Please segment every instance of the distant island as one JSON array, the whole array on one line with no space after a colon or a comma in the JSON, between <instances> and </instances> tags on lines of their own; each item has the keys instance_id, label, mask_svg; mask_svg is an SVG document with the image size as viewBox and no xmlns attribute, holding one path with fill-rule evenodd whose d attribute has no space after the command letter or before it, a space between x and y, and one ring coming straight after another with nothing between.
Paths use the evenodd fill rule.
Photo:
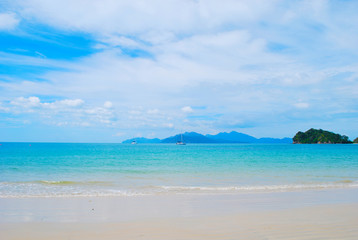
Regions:
<instances>
[{"instance_id":1,"label":"distant island","mask_svg":"<svg viewBox=\"0 0 358 240\"><path fill-rule=\"evenodd\" d=\"M358 144L358 137L355 139L354 139L353 143Z\"/></svg>"},{"instance_id":2,"label":"distant island","mask_svg":"<svg viewBox=\"0 0 358 240\"><path fill-rule=\"evenodd\" d=\"M186 132L182 134L178 134L167 138L161 139L156 138L152 139L144 138L135 138L127 139L121 143L131 143L134 141L137 143L175 143L180 140L183 135L183 141L187 143L279 143L283 144L292 143L292 138L284 138L280 139L276 138L256 138L249 135L233 131L229 133L223 132L213 135L207 134L205 135L194 132Z\"/></svg>"},{"instance_id":3,"label":"distant island","mask_svg":"<svg viewBox=\"0 0 358 240\"><path fill-rule=\"evenodd\" d=\"M347 136L338 134L320 129L314 129L312 128L305 132L303 132L299 131L293 138L293 143L296 144L348 144L353 142L349 140Z\"/></svg>"}]
</instances>

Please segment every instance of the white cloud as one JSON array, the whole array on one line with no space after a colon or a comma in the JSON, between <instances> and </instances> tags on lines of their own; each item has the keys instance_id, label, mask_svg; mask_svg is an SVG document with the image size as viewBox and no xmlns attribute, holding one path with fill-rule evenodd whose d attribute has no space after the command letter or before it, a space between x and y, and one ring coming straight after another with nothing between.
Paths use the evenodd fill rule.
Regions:
<instances>
[{"instance_id":1,"label":"white cloud","mask_svg":"<svg viewBox=\"0 0 358 240\"><path fill-rule=\"evenodd\" d=\"M106 101L103 106L106 108L112 108L113 107L113 103L110 101Z\"/></svg>"},{"instance_id":2,"label":"white cloud","mask_svg":"<svg viewBox=\"0 0 358 240\"><path fill-rule=\"evenodd\" d=\"M80 126L89 126L98 123L107 124L111 125L115 124L115 115L113 111L107 108L84 105L86 103L81 99L67 99L51 102L43 102L37 97L33 96L28 98L20 97L15 99L8 104L7 107L2 107L3 109L16 114L33 114L33 116L37 116L41 120L46 123L61 126L69 125Z\"/></svg>"},{"instance_id":3,"label":"white cloud","mask_svg":"<svg viewBox=\"0 0 358 240\"><path fill-rule=\"evenodd\" d=\"M307 103L303 102L299 102L299 103L294 104L295 107L300 109L304 109L309 108L310 105Z\"/></svg>"},{"instance_id":4,"label":"white cloud","mask_svg":"<svg viewBox=\"0 0 358 240\"><path fill-rule=\"evenodd\" d=\"M4 107L0 105L0 112L5 112L5 113L10 111L10 108L6 107Z\"/></svg>"},{"instance_id":5,"label":"white cloud","mask_svg":"<svg viewBox=\"0 0 358 240\"><path fill-rule=\"evenodd\" d=\"M84 104L84 101L81 99L76 99L72 100L70 99L67 99L59 101L60 104L66 105L72 107L76 107Z\"/></svg>"},{"instance_id":6,"label":"white cloud","mask_svg":"<svg viewBox=\"0 0 358 240\"><path fill-rule=\"evenodd\" d=\"M168 128L174 128L174 124L172 123L166 123L162 125L165 127Z\"/></svg>"},{"instance_id":7,"label":"white cloud","mask_svg":"<svg viewBox=\"0 0 358 240\"><path fill-rule=\"evenodd\" d=\"M160 111L157 109L150 109L146 111L148 112L147 113L151 115L158 114Z\"/></svg>"},{"instance_id":8,"label":"white cloud","mask_svg":"<svg viewBox=\"0 0 358 240\"><path fill-rule=\"evenodd\" d=\"M15 29L19 23L20 21L16 14L12 13L0 13L0 31L6 30L6 31Z\"/></svg>"},{"instance_id":9,"label":"white cloud","mask_svg":"<svg viewBox=\"0 0 358 240\"><path fill-rule=\"evenodd\" d=\"M105 38L104 37L101 41L107 44L112 47L120 46L130 48L135 48L142 47L142 45L136 41L131 39L127 37L121 36L110 35L109 37Z\"/></svg>"},{"instance_id":10,"label":"white cloud","mask_svg":"<svg viewBox=\"0 0 358 240\"><path fill-rule=\"evenodd\" d=\"M189 106L184 106L186 107L182 107L181 110L185 113L192 113L195 111Z\"/></svg>"},{"instance_id":11,"label":"white cloud","mask_svg":"<svg viewBox=\"0 0 358 240\"><path fill-rule=\"evenodd\" d=\"M45 108L56 109L60 109L75 108L80 106L84 104L84 101L81 99L63 99L65 100L61 100L52 102L44 102L40 104Z\"/></svg>"},{"instance_id":12,"label":"white cloud","mask_svg":"<svg viewBox=\"0 0 358 240\"><path fill-rule=\"evenodd\" d=\"M131 115L140 115L143 113L141 111L135 110L130 110L128 113Z\"/></svg>"},{"instance_id":13,"label":"white cloud","mask_svg":"<svg viewBox=\"0 0 358 240\"><path fill-rule=\"evenodd\" d=\"M13 105L25 108L31 108L35 107L40 106L40 99L38 97L32 96L27 98L21 97L17 98L9 103L12 105Z\"/></svg>"},{"instance_id":14,"label":"white cloud","mask_svg":"<svg viewBox=\"0 0 358 240\"><path fill-rule=\"evenodd\" d=\"M136 1L125 0L119 1L112 0L92 1L88 1L80 0L76 1L64 0L52 0L51 2L42 0L26 0L24 1L15 1L12 5L19 10L24 17L35 19L61 29L89 32L101 35L118 34L145 34L149 32L148 30L160 33L166 32L183 33L191 33L201 31L214 30L223 25L229 25L238 26L244 23L257 20L259 17L264 16L273 9L277 0L268 3L257 0L247 0L241 1L229 0L225 0L218 2L214 0L199 1L183 0L169 0L167 1L155 0L149 2L144 0Z\"/></svg>"},{"instance_id":15,"label":"white cloud","mask_svg":"<svg viewBox=\"0 0 358 240\"><path fill-rule=\"evenodd\" d=\"M65 108L69 107L71 108L80 106L84 104L84 101L81 99L67 99L51 102L41 102L40 98L36 97L37 96L32 96L27 98L23 97L16 98L15 100L10 101L10 104L16 106L23 108L34 108L39 107L53 109Z\"/></svg>"}]
</instances>

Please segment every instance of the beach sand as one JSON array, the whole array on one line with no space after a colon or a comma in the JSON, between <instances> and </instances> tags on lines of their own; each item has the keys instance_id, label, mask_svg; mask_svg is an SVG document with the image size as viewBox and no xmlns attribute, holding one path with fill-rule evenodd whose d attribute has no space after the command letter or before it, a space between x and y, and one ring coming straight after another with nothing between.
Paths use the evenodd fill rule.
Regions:
<instances>
[{"instance_id":1,"label":"beach sand","mask_svg":"<svg viewBox=\"0 0 358 240\"><path fill-rule=\"evenodd\" d=\"M219 194L211 195L171 195L124 197L91 197L69 198L28 198L18 199L4 198L0 199L0 238L4 240L11 239L151 239L321 239L358 239L358 189L342 189L336 190L264 193Z\"/></svg>"}]
</instances>

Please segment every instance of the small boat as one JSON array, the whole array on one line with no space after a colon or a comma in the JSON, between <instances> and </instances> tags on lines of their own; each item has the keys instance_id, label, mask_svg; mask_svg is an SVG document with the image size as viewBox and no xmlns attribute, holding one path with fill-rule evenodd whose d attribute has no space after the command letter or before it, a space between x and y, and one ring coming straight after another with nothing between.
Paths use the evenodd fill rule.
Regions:
<instances>
[{"instance_id":1,"label":"small boat","mask_svg":"<svg viewBox=\"0 0 358 240\"><path fill-rule=\"evenodd\" d=\"M132 144L136 144L138 143L134 140L130 143Z\"/></svg>"},{"instance_id":2,"label":"small boat","mask_svg":"<svg viewBox=\"0 0 358 240\"><path fill-rule=\"evenodd\" d=\"M176 145L186 145L186 144L183 140L183 136L181 133L181 140L176 142Z\"/></svg>"}]
</instances>

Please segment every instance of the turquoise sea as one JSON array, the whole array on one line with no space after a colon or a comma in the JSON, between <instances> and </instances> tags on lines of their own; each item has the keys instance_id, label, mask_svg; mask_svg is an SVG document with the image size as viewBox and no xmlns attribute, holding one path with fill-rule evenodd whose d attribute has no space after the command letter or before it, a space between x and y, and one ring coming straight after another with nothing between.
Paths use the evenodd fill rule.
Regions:
<instances>
[{"instance_id":1,"label":"turquoise sea","mask_svg":"<svg viewBox=\"0 0 358 240\"><path fill-rule=\"evenodd\" d=\"M206 193L228 193L254 191L282 191L335 188L358 188L358 145L337 145L251 144L191 144L180 146L173 144L101 144L45 143L0 143L0 198L17 197L116 196L127 196L153 194Z\"/></svg>"}]
</instances>

